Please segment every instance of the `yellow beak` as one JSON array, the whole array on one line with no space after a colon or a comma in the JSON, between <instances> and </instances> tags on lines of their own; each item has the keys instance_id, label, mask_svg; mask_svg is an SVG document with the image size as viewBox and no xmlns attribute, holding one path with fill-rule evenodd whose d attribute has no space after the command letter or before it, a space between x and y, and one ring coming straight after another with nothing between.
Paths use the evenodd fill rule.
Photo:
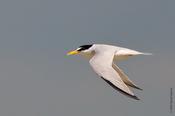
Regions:
<instances>
[{"instance_id":1,"label":"yellow beak","mask_svg":"<svg viewBox=\"0 0 175 116\"><path fill-rule=\"evenodd\" d=\"M68 55L74 55L80 53L79 51L75 50L73 51L71 51L66 54Z\"/></svg>"}]
</instances>

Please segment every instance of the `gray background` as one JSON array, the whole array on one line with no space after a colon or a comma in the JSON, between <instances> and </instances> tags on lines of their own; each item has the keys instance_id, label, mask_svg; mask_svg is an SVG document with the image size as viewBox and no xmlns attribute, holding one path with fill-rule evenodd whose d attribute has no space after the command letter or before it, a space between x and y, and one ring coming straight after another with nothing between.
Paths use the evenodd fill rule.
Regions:
<instances>
[{"instance_id":1,"label":"gray background","mask_svg":"<svg viewBox=\"0 0 175 116\"><path fill-rule=\"evenodd\" d=\"M174 0L1 0L0 3L0 115L3 116L105 116L109 115L132 116L165 116L170 115L169 110L170 87L175 87L174 71L175 67L174 56L175 45L175 13ZM67 57L65 52L77 48L80 44L99 43L111 44L129 48L145 52L150 52L154 54L153 56L138 56L124 62L120 62L119 65L128 74L131 79L141 87L144 91L133 90L141 100L137 101L126 97L114 90L94 73L86 60L78 56Z\"/></svg>"}]
</instances>

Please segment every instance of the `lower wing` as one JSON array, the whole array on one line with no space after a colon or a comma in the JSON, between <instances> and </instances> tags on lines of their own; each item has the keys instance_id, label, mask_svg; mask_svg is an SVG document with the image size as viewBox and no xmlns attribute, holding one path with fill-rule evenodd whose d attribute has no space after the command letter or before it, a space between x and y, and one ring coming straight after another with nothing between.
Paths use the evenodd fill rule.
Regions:
<instances>
[{"instance_id":1,"label":"lower wing","mask_svg":"<svg viewBox=\"0 0 175 116\"><path fill-rule=\"evenodd\" d=\"M112 66L115 70L120 76L121 78L124 82L126 84L131 87L141 90L143 89L140 88L130 80L126 74L116 65L113 63Z\"/></svg>"}]
</instances>

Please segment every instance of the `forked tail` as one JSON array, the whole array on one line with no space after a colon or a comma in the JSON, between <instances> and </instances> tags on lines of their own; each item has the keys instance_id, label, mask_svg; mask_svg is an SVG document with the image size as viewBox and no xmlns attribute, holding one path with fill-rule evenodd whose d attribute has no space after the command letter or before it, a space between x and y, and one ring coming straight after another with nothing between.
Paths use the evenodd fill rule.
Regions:
<instances>
[{"instance_id":1,"label":"forked tail","mask_svg":"<svg viewBox=\"0 0 175 116\"><path fill-rule=\"evenodd\" d=\"M154 55L151 53L141 53L144 55Z\"/></svg>"}]
</instances>

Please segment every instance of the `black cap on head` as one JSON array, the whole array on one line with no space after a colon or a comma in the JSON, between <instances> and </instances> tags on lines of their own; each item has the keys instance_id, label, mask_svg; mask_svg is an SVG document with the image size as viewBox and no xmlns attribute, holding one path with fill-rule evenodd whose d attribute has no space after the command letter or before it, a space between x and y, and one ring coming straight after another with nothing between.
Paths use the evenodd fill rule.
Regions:
<instances>
[{"instance_id":1,"label":"black cap on head","mask_svg":"<svg viewBox=\"0 0 175 116\"><path fill-rule=\"evenodd\" d=\"M93 44L89 45L83 45L79 47L78 51L81 51L89 49Z\"/></svg>"}]
</instances>

